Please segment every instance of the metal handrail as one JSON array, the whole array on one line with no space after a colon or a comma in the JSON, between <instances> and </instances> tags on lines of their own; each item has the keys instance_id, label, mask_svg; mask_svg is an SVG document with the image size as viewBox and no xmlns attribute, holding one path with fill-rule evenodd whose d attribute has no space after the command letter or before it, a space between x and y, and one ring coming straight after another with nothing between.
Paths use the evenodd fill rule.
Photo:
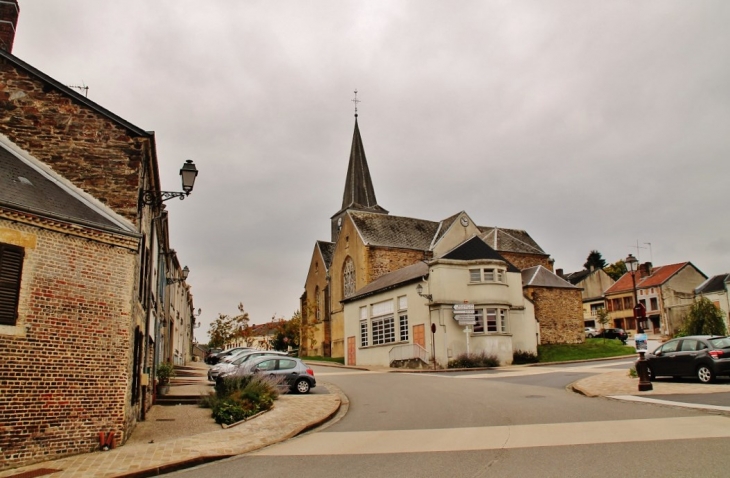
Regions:
<instances>
[{"instance_id":1,"label":"metal handrail","mask_svg":"<svg viewBox=\"0 0 730 478\"><path fill-rule=\"evenodd\" d=\"M403 344L401 345L397 345L390 349L389 356L390 363L396 361L414 359L419 359L425 363L429 363L429 353L424 348L417 344Z\"/></svg>"}]
</instances>

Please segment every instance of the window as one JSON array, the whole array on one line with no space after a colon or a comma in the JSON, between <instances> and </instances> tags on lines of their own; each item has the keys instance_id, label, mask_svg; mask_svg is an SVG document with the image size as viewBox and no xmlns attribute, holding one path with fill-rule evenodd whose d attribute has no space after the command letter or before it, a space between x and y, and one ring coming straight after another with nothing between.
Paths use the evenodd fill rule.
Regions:
<instances>
[{"instance_id":1,"label":"window","mask_svg":"<svg viewBox=\"0 0 730 478\"><path fill-rule=\"evenodd\" d=\"M496 270L497 276L497 281L500 282L505 282L505 275L504 277L505 271L501 270L502 269L498 269Z\"/></svg>"},{"instance_id":2,"label":"window","mask_svg":"<svg viewBox=\"0 0 730 478\"><path fill-rule=\"evenodd\" d=\"M508 333L507 320L507 310L500 308L487 308L483 309L477 308L475 311L475 317L476 323L474 326L474 333Z\"/></svg>"},{"instance_id":3,"label":"window","mask_svg":"<svg viewBox=\"0 0 730 478\"><path fill-rule=\"evenodd\" d=\"M651 310L658 310L658 299L655 297L651 298L650 297L650 302Z\"/></svg>"},{"instance_id":4,"label":"window","mask_svg":"<svg viewBox=\"0 0 730 478\"><path fill-rule=\"evenodd\" d=\"M633 298L631 297L624 297L623 300L623 308L626 309L632 309L633 307Z\"/></svg>"},{"instance_id":5,"label":"window","mask_svg":"<svg viewBox=\"0 0 730 478\"><path fill-rule=\"evenodd\" d=\"M408 319L407 310L407 296L403 296L398 298L398 313L399 319L400 341L408 341L409 339Z\"/></svg>"},{"instance_id":6,"label":"window","mask_svg":"<svg viewBox=\"0 0 730 478\"><path fill-rule=\"evenodd\" d=\"M343 285L344 297L351 296L355 291L355 269L353 260L348 256L344 265L343 281Z\"/></svg>"},{"instance_id":7,"label":"window","mask_svg":"<svg viewBox=\"0 0 730 478\"><path fill-rule=\"evenodd\" d=\"M491 282L495 280L495 270L493 269L484 269L484 279L482 279L486 282Z\"/></svg>"},{"instance_id":8,"label":"window","mask_svg":"<svg viewBox=\"0 0 730 478\"><path fill-rule=\"evenodd\" d=\"M316 322L320 322L321 318L320 312L321 308L320 291L319 287L315 287L315 320Z\"/></svg>"},{"instance_id":9,"label":"window","mask_svg":"<svg viewBox=\"0 0 730 478\"><path fill-rule=\"evenodd\" d=\"M616 311L622 310L623 309L622 304L622 299L618 298L616 299L612 299L613 303L613 309Z\"/></svg>"},{"instance_id":10,"label":"window","mask_svg":"<svg viewBox=\"0 0 730 478\"><path fill-rule=\"evenodd\" d=\"M481 270L479 269L471 269L469 270L470 274L470 282L481 282Z\"/></svg>"},{"instance_id":11,"label":"window","mask_svg":"<svg viewBox=\"0 0 730 478\"><path fill-rule=\"evenodd\" d=\"M296 367L296 363L294 360L288 359L280 359L279 362L279 370L284 370L293 369Z\"/></svg>"},{"instance_id":12,"label":"window","mask_svg":"<svg viewBox=\"0 0 730 478\"><path fill-rule=\"evenodd\" d=\"M372 323L373 345L379 345L394 342L395 340L394 319L392 315L381 319L374 319Z\"/></svg>"},{"instance_id":13,"label":"window","mask_svg":"<svg viewBox=\"0 0 730 478\"><path fill-rule=\"evenodd\" d=\"M363 306L364 307L360 307L360 346L365 347L369 345L368 338L367 310L367 307Z\"/></svg>"},{"instance_id":14,"label":"window","mask_svg":"<svg viewBox=\"0 0 730 478\"><path fill-rule=\"evenodd\" d=\"M0 244L0 325L16 325L18 304L24 254L24 249L16 246L5 244Z\"/></svg>"},{"instance_id":15,"label":"window","mask_svg":"<svg viewBox=\"0 0 730 478\"><path fill-rule=\"evenodd\" d=\"M491 268L486 268L482 269L469 269L470 277L470 282L505 282L505 272L503 269Z\"/></svg>"}]
</instances>

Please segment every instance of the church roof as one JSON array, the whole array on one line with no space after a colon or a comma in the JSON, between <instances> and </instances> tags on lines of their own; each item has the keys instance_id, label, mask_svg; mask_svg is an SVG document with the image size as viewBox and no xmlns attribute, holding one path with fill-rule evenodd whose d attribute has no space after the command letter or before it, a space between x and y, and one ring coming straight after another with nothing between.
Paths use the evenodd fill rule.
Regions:
<instances>
[{"instance_id":1,"label":"church roof","mask_svg":"<svg viewBox=\"0 0 730 478\"><path fill-rule=\"evenodd\" d=\"M482 231L481 238L494 249L498 251L547 255L541 248L529 235L525 230L509 229L494 227L478 226L479 230Z\"/></svg>"},{"instance_id":2,"label":"church roof","mask_svg":"<svg viewBox=\"0 0 730 478\"><path fill-rule=\"evenodd\" d=\"M335 248L335 243L326 241L317 241L317 246L319 249L326 269L329 269L330 265L331 265L333 253Z\"/></svg>"},{"instance_id":3,"label":"church roof","mask_svg":"<svg viewBox=\"0 0 730 478\"><path fill-rule=\"evenodd\" d=\"M468 260L489 259L500 260L508 263L508 272L521 272L517 268L508 261L500 254L478 237L475 236L459 245L443 256L444 259L461 260Z\"/></svg>"},{"instance_id":4,"label":"church roof","mask_svg":"<svg viewBox=\"0 0 730 478\"><path fill-rule=\"evenodd\" d=\"M376 212L387 213L387 211L378 205L360 133L356 116L350 156L343 197L341 212L348 209L363 210L370 210Z\"/></svg>"},{"instance_id":5,"label":"church roof","mask_svg":"<svg viewBox=\"0 0 730 478\"><path fill-rule=\"evenodd\" d=\"M393 247L422 250L429 250L431 242L438 229L439 223L432 221L359 211L350 211L349 215L366 245Z\"/></svg>"},{"instance_id":6,"label":"church roof","mask_svg":"<svg viewBox=\"0 0 730 478\"><path fill-rule=\"evenodd\" d=\"M522 270L522 281L523 287L546 287L553 288L580 289L561 278L541 265L532 267L528 268Z\"/></svg>"}]
</instances>

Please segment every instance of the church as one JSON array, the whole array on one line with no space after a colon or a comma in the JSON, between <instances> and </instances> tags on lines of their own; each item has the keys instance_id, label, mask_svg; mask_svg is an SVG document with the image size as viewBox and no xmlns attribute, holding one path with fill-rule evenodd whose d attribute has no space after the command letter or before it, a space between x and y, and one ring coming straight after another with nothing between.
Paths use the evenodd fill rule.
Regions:
<instances>
[{"instance_id":1,"label":"church","mask_svg":"<svg viewBox=\"0 0 730 478\"><path fill-rule=\"evenodd\" d=\"M437 221L392 215L378 204L364 149L356 113L351 149L341 208L331 218L331 239L316 241L300 302L302 317L301 355L345 357L348 364L389 364L396 348L421 348L422 360L443 365L457 353L489 351L499 356L502 363L511 363L512 353L517 351L535 353L538 343L578 343L584 341L581 290L553 273L553 259L523 230L476 225L464 210ZM455 304L469 303L471 316L455 315Z\"/></svg>"}]
</instances>

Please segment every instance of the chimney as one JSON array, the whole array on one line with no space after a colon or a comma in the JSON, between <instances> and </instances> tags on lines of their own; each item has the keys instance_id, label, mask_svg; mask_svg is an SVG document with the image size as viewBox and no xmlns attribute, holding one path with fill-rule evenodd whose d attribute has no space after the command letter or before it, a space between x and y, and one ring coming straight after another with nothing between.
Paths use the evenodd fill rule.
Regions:
<instances>
[{"instance_id":1,"label":"chimney","mask_svg":"<svg viewBox=\"0 0 730 478\"><path fill-rule=\"evenodd\" d=\"M556 268L556 275L562 278L564 278L564 272L562 268L558 268L557 270Z\"/></svg>"},{"instance_id":2,"label":"chimney","mask_svg":"<svg viewBox=\"0 0 730 478\"><path fill-rule=\"evenodd\" d=\"M0 49L7 51L8 53L12 53L12 49L19 15L19 8L17 0L0 0Z\"/></svg>"},{"instance_id":3,"label":"chimney","mask_svg":"<svg viewBox=\"0 0 730 478\"><path fill-rule=\"evenodd\" d=\"M639 265L639 278L644 278L650 276L652 272L652 263L650 262L646 262L644 263Z\"/></svg>"}]
</instances>

